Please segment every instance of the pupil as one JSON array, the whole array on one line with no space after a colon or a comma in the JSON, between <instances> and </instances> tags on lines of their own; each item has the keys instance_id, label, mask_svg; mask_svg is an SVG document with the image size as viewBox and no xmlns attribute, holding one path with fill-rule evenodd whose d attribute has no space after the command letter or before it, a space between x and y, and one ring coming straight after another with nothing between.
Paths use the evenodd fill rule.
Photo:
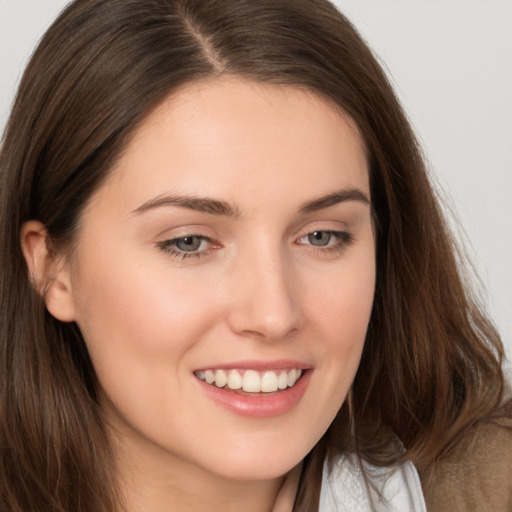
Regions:
<instances>
[{"instance_id":1,"label":"pupil","mask_svg":"<svg viewBox=\"0 0 512 512\"><path fill-rule=\"evenodd\" d=\"M176 242L176 246L181 250L190 252L198 249L201 243L201 240L197 237L185 237Z\"/></svg>"},{"instance_id":2,"label":"pupil","mask_svg":"<svg viewBox=\"0 0 512 512\"><path fill-rule=\"evenodd\" d=\"M324 246L328 244L330 240L330 233L321 231L317 231L309 235L309 240L312 245L319 246Z\"/></svg>"}]
</instances>

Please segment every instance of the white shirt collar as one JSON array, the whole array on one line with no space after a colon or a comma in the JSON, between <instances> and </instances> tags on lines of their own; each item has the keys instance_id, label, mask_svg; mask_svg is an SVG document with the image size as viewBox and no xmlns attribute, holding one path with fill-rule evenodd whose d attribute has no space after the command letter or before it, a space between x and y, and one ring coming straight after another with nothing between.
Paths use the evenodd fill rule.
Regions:
<instances>
[{"instance_id":1,"label":"white shirt collar","mask_svg":"<svg viewBox=\"0 0 512 512\"><path fill-rule=\"evenodd\" d=\"M324 464L319 512L372 512L370 501L372 498L375 512L426 512L426 507L418 474L412 463L407 462L397 468L378 468L363 462L365 472L372 483L382 494L384 500L380 499L377 492L371 487L368 491L359 463L354 456L343 456L336 463L330 473L326 462Z\"/></svg>"}]
</instances>

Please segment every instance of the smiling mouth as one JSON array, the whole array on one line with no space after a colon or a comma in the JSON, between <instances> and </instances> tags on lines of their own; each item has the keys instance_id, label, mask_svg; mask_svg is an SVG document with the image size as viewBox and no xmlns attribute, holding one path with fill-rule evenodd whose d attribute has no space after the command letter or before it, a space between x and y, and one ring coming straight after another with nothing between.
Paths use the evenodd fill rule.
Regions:
<instances>
[{"instance_id":1,"label":"smiling mouth","mask_svg":"<svg viewBox=\"0 0 512 512\"><path fill-rule=\"evenodd\" d=\"M215 387L227 389L235 391L251 393L272 393L289 388L293 387L300 378L302 374L302 370L294 368L290 369L272 370L260 372L248 369L238 369L225 370L221 369L211 370L201 370L194 372L197 378Z\"/></svg>"}]
</instances>

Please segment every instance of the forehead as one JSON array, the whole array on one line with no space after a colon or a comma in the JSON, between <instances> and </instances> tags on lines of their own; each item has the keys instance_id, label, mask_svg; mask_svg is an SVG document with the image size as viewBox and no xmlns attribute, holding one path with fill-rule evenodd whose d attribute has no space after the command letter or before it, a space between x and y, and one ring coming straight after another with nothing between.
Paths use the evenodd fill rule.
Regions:
<instances>
[{"instance_id":1,"label":"forehead","mask_svg":"<svg viewBox=\"0 0 512 512\"><path fill-rule=\"evenodd\" d=\"M282 194L286 189L288 197L301 201L342 187L358 187L369 193L367 164L364 144L355 123L338 107L318 94L297 87L256 83L234 78L188 84L171 95L149 115L136 132L113 170L103 193L124 191L123 202L135 208L150 196L170 192L216 196L237 202L246 199L282 199Z\"/></svg>"}]
</instances>

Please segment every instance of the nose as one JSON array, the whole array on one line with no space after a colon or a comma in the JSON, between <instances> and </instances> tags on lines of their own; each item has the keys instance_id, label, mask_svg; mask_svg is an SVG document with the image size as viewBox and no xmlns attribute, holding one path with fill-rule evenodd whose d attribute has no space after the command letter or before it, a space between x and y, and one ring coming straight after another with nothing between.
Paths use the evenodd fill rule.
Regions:
<instances>
[{"instance_id":1,"label":"nose","mask_svg":"<svg viewBox=\"0 0 512 512\"><path fill-rule=\"evenodd\" d=\"M297 283L293 278L293 270L278 251L271 254L255 254L239 263L232 277L230 294L231 305L228 315L228 322L232 331L240 335L263 339L270 341L284 339L302 326L302 315L298 305L299 301Z\"/></svg>"}]
</instances>

